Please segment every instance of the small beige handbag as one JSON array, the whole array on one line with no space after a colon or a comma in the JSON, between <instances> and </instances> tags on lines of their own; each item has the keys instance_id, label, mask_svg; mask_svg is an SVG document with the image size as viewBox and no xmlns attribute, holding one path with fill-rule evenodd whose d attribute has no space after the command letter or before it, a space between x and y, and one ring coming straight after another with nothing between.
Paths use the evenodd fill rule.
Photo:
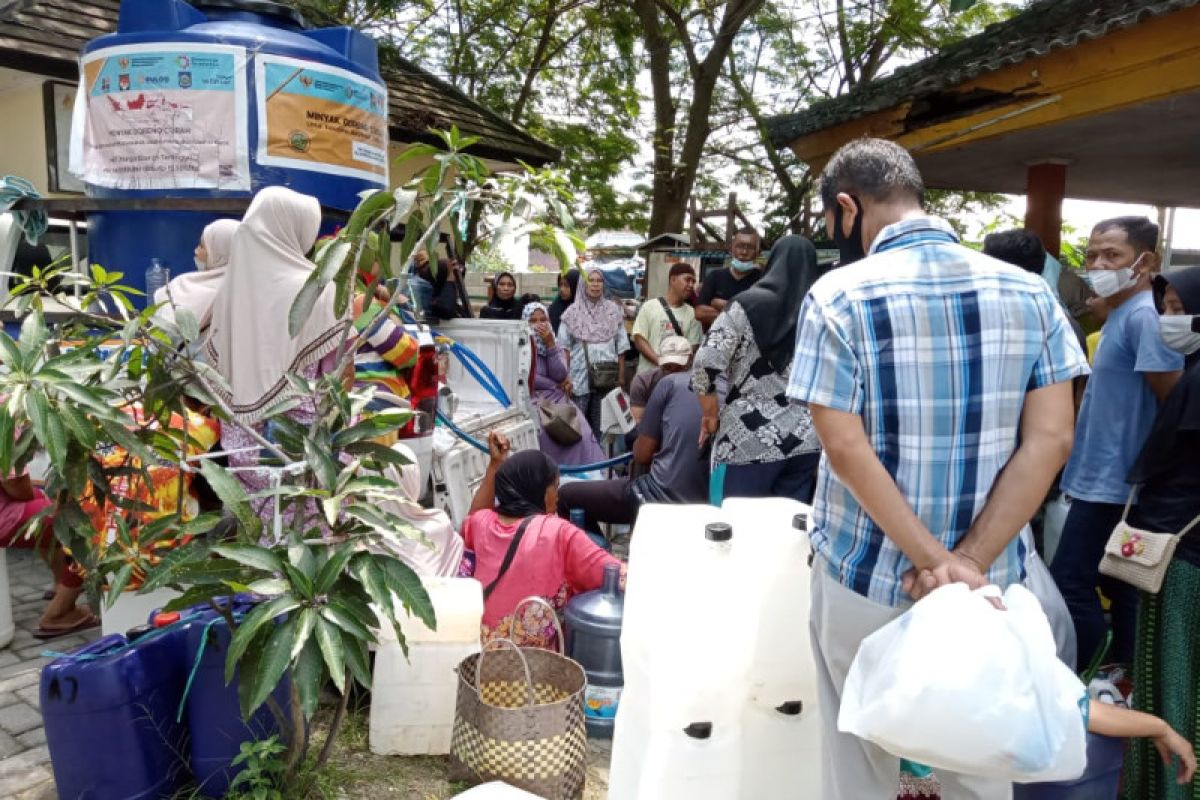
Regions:
<instances>
[{"instance_id":1,"label":"small beige handbag","mask_svg":"<svg viewBox=\"0 0 1200 800\"><path fill-rule=\"evenodd\" d=\"M1113 530L1107 542L1099 568L1100 573L1115 578L1151 594L1157 594L1161 589L1165 575L1180 539L1200 522L1199 515L1176 534L1158 533L1135 528L1129 525L1126 520L1138 487L1134 486L1130 493L1121 520Z\"/></svg>"}]
</instances>

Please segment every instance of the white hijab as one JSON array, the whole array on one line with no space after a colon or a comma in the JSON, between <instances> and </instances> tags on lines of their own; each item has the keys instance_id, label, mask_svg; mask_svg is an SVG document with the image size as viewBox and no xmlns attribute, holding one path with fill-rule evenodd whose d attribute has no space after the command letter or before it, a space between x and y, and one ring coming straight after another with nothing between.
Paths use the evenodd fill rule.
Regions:
<instances>
[{"instance_id":1,"label":"white hijab","mask_svg":"<svg viewBox=\"0 0 1200 800\"><path fill-rule=\"evenodd\" d=\"M406 501L387 501L379 503L383 509L407 521L420 531L428 541L406 540L388 547L387 552L408 564L419 576L455 577L464 552L464 543L444 511L424 508L417 501L421 494L420 473L415 454L405 445L397 443L392 447L411 462L403 467L388 466L385 470L386 477L398 486L407 499Z\"/></svg>"},{"instance_id":2,"label":"white hijab","mask_svg":"<svg viewBox=\"0 0 1200 800\"><path fill-rule=\"evenodd\" d=\"M217 391L231 408L237 420L248 425L259 421L264 413L294 392L285 375L315 363L337 347L346 320L339 320L333 311L334 285L328 285L295 338L288 336L288 316L293 302L315 265L305 257L315 242L322 219L317 199L280 186L264 187L251 202L234 237L228 272L213 302L211 330L206 350L211 362L229 385L231 392Z\"/></svg>"},{"instance_id":3,"label":"white hijab","mask_svg":"<svg viewBox=\"0 0 1200 800\"><path fill-rule=\"evenodd\" d=\"M183 274L171 280L168 286L155 292L153 300L157 304L161 304L155 316L170 322L174 321L176 308L186 308L194 314L202 330L211 323L213 303L224 280L226 269L229 262L234 235L239 225L237 220L223 219L209 224L202 233L200 240L208 256L203 268Z\"/></svg>"}]
</instances>

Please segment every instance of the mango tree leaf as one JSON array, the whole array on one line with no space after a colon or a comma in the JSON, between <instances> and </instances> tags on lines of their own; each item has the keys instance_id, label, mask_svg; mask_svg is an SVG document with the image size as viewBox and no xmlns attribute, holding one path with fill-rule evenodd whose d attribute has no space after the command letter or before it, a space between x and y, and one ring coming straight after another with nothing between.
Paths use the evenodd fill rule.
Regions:
<instances>
[{"instance_id":1,"label":"mango tree leaf","mask_svg":"<svg viewBox=\"0 0 1200 800\"><path fill-rule=\"evenodd\" d=\"M133 563L126 563L115 575L110 582L109 588L106 597L106 607L111 608L123 592L132 576L135 566Z\"/></svg>"},{"instance_id":2,"label":"mango tree leaf","mask_svg":"<svg viewBox=\"0 0 1200 800\"><path fill-rule=\"evenodd\" d=\"M299 569L286 562L282 562L282 570L287 576L293 588L294 592L305 598L311 599L314 595L314 590L313 581Z\"/></svg>"},{"instance_id":3,"label":"mango tree leaf","mask_svg":"<svg viewBox=\"0 0 1200 800\"><path fill-rule=\"evenodd\" d=\"M336 626L322 618L317 621L316 632L316 637L320 650L333 682L340 692L345 692L345 656L341 633ZM324 618L324 609L321 614Z\"/></svg>"},{"instance_id":4,"label":"mango tree leaf","mask_svg":"<svg viewBox=\"0 0 1200 800\"><path fill-rule=\"evenodd\" d=\"M15 426L14 419L6 407L0 406L0 475L7 475L11 474Z\"/></svg>"},{"instance_id":5,"label":"mango tree leaf","mask_svg":"<svg viewBox=\"0 0 1200 800\"><path fill-rule=\"evenodd\" d=\"M318 443L309 438L305 442L305 457L322 487L331 490L335 488L337 479L337 466L326 449Z\"/></svg>"},{"instance_id":6,"label":"mango tree leaf","mask_svg":"<svg viewBox=\"0 0 1200 800\"><path fill-rule=\"evenodd\" d=\"M11 370L18 370L22 369L23 359L15 341L6 333L0 332L0 360Z\"/></svg>"},{"instance_id":7,"label":"mango tree leaf","mask_svg":"<svg viewBox=\"0 0 1200 800\"><path fill-rule=\"evenodd\" d=\"M342 574L350 560L354 556L356 547L355 543L346 543L334 550L318 573L314 583L314 592L318 595L326 594L331 590L338 578Z\"/></svg>"},{"instance_id":8,"label":"mango tree leaf","mask_svg":"<svg viewBox=\"0 0 1200 800\"><path fill-rule=\"evenodd\" d=\"M388 556L378 556L378 562L384 570L389 587L403 603L410 613L414 615L432 630L436 630L436 617L432 602L419 577L408 565L398 559Z\"/></svg>"},{"instance_id":9,"label":"mango tree leaf","mask_svg":"<svg viewBox=\"0 0 1200 800\"><path fill-rule=\"evenodd\" d=\"M222 544L214 547L212 551L235 562L274 574L283 572L285 566L281 559L273 552L265 548L253 545L235 544Z\"/></svg>"},{"instance_id":10,"label":"mango tree leaf","mask_svg":"<svg viewBox=\"0 0 1200 800\"><path fill-rule=\"evenodd\" d=\"M183 338L189 342L196 342L200 337L200 328L198 320L194 312L187 308L178 306L175 310L175 322Z\"/></svg>"},{"instance_id":11,"label":"mango tree leaf","mask_svg":"<svg viewBox=\"0 0 1200 800\"><path fill-rule=\"evenodd\" d=\"M61 415L51 414L46 421L46 428L47 438L44 443L51 461L53 465L61 470L66 466L68 445L66 429Z\"/></svg>"},{"instance_id":12,"label":"mango tree leaf","mask_svg":"<svg viewBox=\"0 0 1200 800\"><path fill-rule=\"evenodd\" d=\"M309 637L296 661L292 671L292 680L299 693L302 712L306 720L312 718L318 708L319 691L324 682L325 664L319 644L315 637Z\"/></svg>"},{"instance_id":13,"label":"mango tree leaf","mask_svg":"<svg viewBox=\"0 0 1200 800\"><path fill-rule=\"evenodd\" d=\"M343 632L342 637L346 665L350 667L352 674L359 684L369 689L371 685L371 673L369 663L368 642L354 637L347 633Z\"/></svg>"},{"instance_id":14,"label":"mango tree leaf","mask_svg":"<svg viewBox=\"0 0 1200 800\"><path fill-rule=\"evenodd\" d=\"M247 495L241 483L226 470L208 459L202 459L200 465L201 473L227 510L235 516L249 539L256 540L261 532L262 522L252 509Z\"/></svg>"},{"instance_id":15,"label":"mango tree leaf","mask_svg":"<svg viewBox=\"0 0 1200 800\"><path fill-rule=\"evenodd\" d=\"M332 623L346 632L364 640L371 641L373 637L368 626L355 617L348 609L344 602L334 599L321 609L321 615L324 620Z\"/></svg>"},{"instance_id":16,"label":"mango tree leaf","mask_svg":"<svg viewBox=\"0 0 1200 800\"><path fill-rule=\"evenodd\" d=\"M254 670L240 672L240 680L250 684L247 698L242 709L244 717L249 718L265 701L277 686L288 666L299 625L294 616L275 627L263 646L262 651Z\"/></svg>"},{"instance_id":17,"label":"mango tree leaf","mask_svg":"<svg viewBox=\"0 0 1200 800\"><path fill-rule=\"evenodd\" d=\"M48 428L49 406L45 395L40 389L32 388L27 393L25 399L25 411L38 441L44 443L48 441Z\"/></svg>"},{"instance_id":18,"label":"mango tree leaf","mask_svg":"<svg viewBox=\"0 0 1200 800\"><path fill-rule=\"evenodd\" d=\"M208 584L210 585L193 586L189 588L180 596L172 599L163 607L163 611L182 611L215 598L231 596L232 592L223 584Z\"/></svg>"},{"instance_id":19,"label":"mango tree leaf","mask_svg":"<svg viewBox=\"0 0 1200 800\"><path fill-rule=\"evenodd\" d=\"M300 603L298 599L290 595L284 595L258 605L241 621L233 635L226 658L225 680L227 684L232 681L236 666L246 652L260 630L265 625L278 617L299 607Z\"/></svg>"},{"instance_id":20,"label":"mango tree leaf","mask_svg":"<svg viewBox=\"0 0 1200 800\"><path fill-rule=\"evenodd\" d=\"M307 607L299 611L295 617L297 621L297 629L293 646L289 660L295 660L311 636L319 618L316 609Z\"/></svg>"}]
</instances>

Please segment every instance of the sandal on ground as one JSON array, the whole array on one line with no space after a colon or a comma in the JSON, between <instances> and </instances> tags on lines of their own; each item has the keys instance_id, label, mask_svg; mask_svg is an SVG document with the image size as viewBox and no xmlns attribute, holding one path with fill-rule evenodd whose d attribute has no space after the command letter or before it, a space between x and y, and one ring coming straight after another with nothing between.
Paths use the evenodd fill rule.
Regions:
<instances>
[{"instance_id":1,"label":"sandal on ground","mask_svg":"<svg viewBox=\"0 0 1200 800\"><path fill-rule=\"evenodd\" d=\"M100 625L100 619L93 614L89 613L73 625L60 628L50 628L40 627L32 634L35 639L42 640L47 640L56 638L90 629Z\"/></svg>"}]
</instances>

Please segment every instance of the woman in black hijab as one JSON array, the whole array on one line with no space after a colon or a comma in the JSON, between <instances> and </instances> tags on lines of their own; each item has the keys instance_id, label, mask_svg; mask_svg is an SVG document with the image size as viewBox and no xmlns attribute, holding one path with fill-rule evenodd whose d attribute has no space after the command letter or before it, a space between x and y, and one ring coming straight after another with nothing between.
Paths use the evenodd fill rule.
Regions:
<instances>
[{"instance_id":1,"label":"woman in black hijab","mask_svg":"<svg viewBox=\"0 0 1200 800\"><path fill-rule=\"evenodd\" d=\"M493 281L491 295L488 303L480 312L479 318L484 319L521 320L522 303L517 298L517 283L515 277L509 272L505 271L496 275Z\"/></svg>"},{"instance_id":2,"label":"woman in black hijab","mask_svg":"<svg viewBox=\"0 0 1200 800\"><path fill-rule=\"evenodd\" d=\"M538 450L523 450L509 456L510 444L502 434L492 433L488 439L490 463L461 529L470 572L484 587L484 610L481 630L484 642L497 637L510 638L520 645L548 647L555 645L553 613L541 604L522 605L523 599L538 596L557 611L572 595L601 587L606 566L621 563L595 545L585 532L555 514L560 470L550 458Z\"/></svg>"},{"instance_id":3,"label":"woman in black hijab","mask_svg":"<svg viewBox=\"0 0 1200 800\"><path fill-rule=\"evenodd\" d=\"M548 314L552 330L557 337L562 316L565 312L574 302L580 279L581 272L577 269L572 269L559 277L558 284L558 296L549 307Z\"/></svg>"},{"instance_id":4,"label":"woman in black hijab","mask_svg":"<svg viewBox=\"0 0 1200 800\"><path fill-rule=\"evenodd\" d=\"M771 251L764 276L752 287L735 296L713 324L694 361L692 388L700 399L703 412L701 442L712 440L713 473L710 485L710 500L718 504L726 497L784 496L811 503L819 454L819 443L806 407L789 402L786 393L792 360L799 309L809 289L821 275L813 245L801 236L788 236L780 240ZM729 388L724 408L719 410L716 394L717 377L725 374Z\"/></svg>"},{"instance_id":5,"label":"woman in black hijab","mask_svg":"<svg viewBox=\"0 0 1200 800\"><path fill-rule=\"evenodd\" d=\"M1187 369L1159 410L1145 445L1126 479L1133 486L1140 486L1137 504L1130 513L1129 524L1136 528L1157 533L1177 534L1182 533L1159 594L1141 593L1134 670L1134 708L1161 716L1173 728L1193 742L1200 736L1200 603L1200 266L1154 277L1153 286L1164 342L1185 356ZM1141 798L1192 797L1191 792L1175 785L1175 768L1164 765L1151 741L1135 739L1129 742L1124 769L1126 796Z\"/></svg>"},{"instance_id":6,"label":"woman in black hijab","mask_svg":"<svg viewBox=\"0 0 1200 800\"><path fill-rule=\"evenodd\" d=\"M464 300L465 295L460 286L463 276L463 272L458 262L446 259L438 259L436 273L429 269L428 263L422 268L418 268L417 274L432 285L431 316L444 320L460 318L469 318L473 316L470 308Z\"/></svg>"}]
</instances>

